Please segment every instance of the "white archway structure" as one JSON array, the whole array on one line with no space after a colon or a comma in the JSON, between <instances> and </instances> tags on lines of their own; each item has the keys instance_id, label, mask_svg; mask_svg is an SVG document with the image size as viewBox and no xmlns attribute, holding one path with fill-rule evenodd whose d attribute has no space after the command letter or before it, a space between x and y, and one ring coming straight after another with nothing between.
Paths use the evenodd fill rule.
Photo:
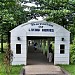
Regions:
<instances>
[{"instance_id":1,"label":"white archway structure","mask_svg":"<svg viewBox=\"0 0 75 75\"><path fill-rule=\"evenodd\" d=\"M27 36L35 36L44 37L42 36L47 37L55 37L55 46L54 50L55 48L54 53L54 64L69 64L69 56L70 42L70 32L61 26L57 24L52 22L48 22L44 20L37 20L33 19L31 20L26 23L22 24L10 31L11 33L11 41L10 46L11 44L11 49L13 52L13 60L12 65L16 65L20 64L18 65L22 64L26 65L27 63Z\"/></svg>"}]
</instances>

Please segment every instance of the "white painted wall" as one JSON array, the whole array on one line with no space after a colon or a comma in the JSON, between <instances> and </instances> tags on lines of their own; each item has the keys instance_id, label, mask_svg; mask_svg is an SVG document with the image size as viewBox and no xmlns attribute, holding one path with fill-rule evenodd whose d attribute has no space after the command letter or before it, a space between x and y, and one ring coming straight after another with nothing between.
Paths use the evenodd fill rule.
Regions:
<instances>
[{"instance_id":1,"label":"white painted wall","mask_svg":"<svg viewBox=\"0 0 75 75\"><path fill-rule=\"evenodd\" d=\"M69 49L70 45L70 35L71 34L67 33L67 31L62 28L60 29L56 32L55 41L55 51L54 60L54 64L69 64L69 51L70 47ZM60 44L64 44L65 46L65 53L64 54L60 54ZM61 38L64 38L64 40L63 42Z\"/></svg>"},{"instance_id":2,"label":"white painted wall","mask_svg":"<svg viewBox=\"0 0 75 75\"><path fill-rule=\"evenodd\" d=\"M27 51L26 48L27 50L27 45L26 32L22 29L17 29L16 31L12 31L11 34L11 49L13 52L13 60L12 65L19 65L23 64L26 65L26 61L27 55L26 56ZM16 54L16 44L21 44L21 54ZM19 42L17 39L17 37L20 37L21 39Z\"/></svg>"},{"instance_id":3,"label":"white painted wall","mask_svg":"<svg viewBox=\"0 0 75 75\"><path fill-rule=\"evenodd\" d=\"M11 33L11 49L13 52L13 60L12 65L19 65L24 64L25 66L27 62L26 58L27 60L27 38L25 37L30 36L43 36L47 37L45 36L50 37L55 37L55 43L54 58L54 64L69 64L69 49L70 45L69 47L70 43L70 32L65 29L59 25L51 22L50 24L54 26L52 27L47 25L43 25L42 24L43 28L48 29L54 29L54 32L44 32L40 31L43 29L41 27L39 32L29 31L30 28L34 28L35 29L36 28L37 30L38 26L39 25L36 25L32 26L31 23L46 23L44 22L49 23L45 21L40 21L36 20L38 21L30 21L19 26L10 31ZM22 48L21 46L21 54L16 54L16 44L21 44ZM65 44L65 54L60 54L60 44ZM17 39L17 37L20 37L21 39L19 42ZM61 40L62 36L65 40L63 41Z\"/></svg>"}]
</instances>

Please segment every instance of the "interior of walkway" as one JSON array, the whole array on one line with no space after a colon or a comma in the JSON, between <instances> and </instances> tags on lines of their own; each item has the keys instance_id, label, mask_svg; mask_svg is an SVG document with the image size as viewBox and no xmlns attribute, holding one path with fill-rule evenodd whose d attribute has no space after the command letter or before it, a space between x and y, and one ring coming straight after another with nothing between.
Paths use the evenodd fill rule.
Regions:
<instances>
[{"instance_id":1,"label":"interior of walkway","mask_svg":"<svg viewBox=\"0 0 75 75\"><path fill-rule=\"evenodd\" d=\"M51 62L48 62L48 60L45 54L41 53L43 52L37 49L36 51L33 46L29 46L28 49L27 64L28 65L40 65L41 63L41 65L45 64L48 65L46 64L52 65L53 63L54 62L49 63Z\"/></svg>"}]
</instances>

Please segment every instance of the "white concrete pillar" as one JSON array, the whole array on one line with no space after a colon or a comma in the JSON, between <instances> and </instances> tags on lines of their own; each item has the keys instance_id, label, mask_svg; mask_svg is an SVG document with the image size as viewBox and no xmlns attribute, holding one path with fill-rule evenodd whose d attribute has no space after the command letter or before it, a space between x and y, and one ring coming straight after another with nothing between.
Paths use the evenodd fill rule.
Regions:
<instances>
[{"instance_id":1,"label":"white concrete pillar","mask_svg":"<svg viewBox=\"0 0 75 75\"><path fill-rule=\"evenodd\" d=\"M48 39L48 45L47 56L47 60L49 57L49 51L50 39Z\"/></svg>"},{"instance_id":2,"label":"white concrete pillar","mask_svg":"<svg viewBox=\"0 0 75 75\"><path fill-rule=\"evenodd\" d=\"M46 40L46 43L45 50L48 51L48 46L49 48L48 44L48 40Z\"/></svg>"},{"instance_id":3,"label":"white concrete pillar","mask_svg":"<svg viewBox=\"0 0 75 75\"><path fill-rule=\"evenodd\" d=\"M45 52L46 40L44 38L43 43L44 43L43 46L43 54L45 54Z\"/></svg>"},{"instance_id":4,"label":"white concrete pillar","mask_svg":"<svg viewBox=\"0 0 75 75\"><path fill-rule=\"evenodd\" d=\"M40 49L42 52L42 40L40 40Z\"/></svg>"},{"instance_id":5,"label":"white concrete pillar","mask_svg":"<svg viewBox=\"0 0 75 75\"><path fill-rule=\"evenodd\" d=\"M37 47L40 51L40 40L37 40L37 45L38 45Z\"/></svg>"},{"instance_id":6,"label":"white concrete pillar","mask_svg":"<svg viewBox=\"0 0 75 75\"><path fill-rule=\"evenodd\" d=\"M42 44L41 49L42 53L43 51L44 44L42 39Z\"/></svg>"}]
</instances>

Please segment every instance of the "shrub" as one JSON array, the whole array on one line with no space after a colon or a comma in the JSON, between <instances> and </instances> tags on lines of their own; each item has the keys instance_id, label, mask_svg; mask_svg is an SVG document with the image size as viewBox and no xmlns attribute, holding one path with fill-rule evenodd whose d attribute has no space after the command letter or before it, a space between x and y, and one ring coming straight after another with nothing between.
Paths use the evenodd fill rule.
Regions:
<instances>
[{"instance_id":1,"label":"shrub","mask_svg":"<svg viewBox=\"0 0 75 75\"><path fill-rule=\"evenodd\" d=\"M70 49L70 62L75 64L75 38L73 41L73 44L71 44Z\"/></svg>"}]
</instances>

